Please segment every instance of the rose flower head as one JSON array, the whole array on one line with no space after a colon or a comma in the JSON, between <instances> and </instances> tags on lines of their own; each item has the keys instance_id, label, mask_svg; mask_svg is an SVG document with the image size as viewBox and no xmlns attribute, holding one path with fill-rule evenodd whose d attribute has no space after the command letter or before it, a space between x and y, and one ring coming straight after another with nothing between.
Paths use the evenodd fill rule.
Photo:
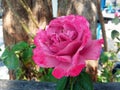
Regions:
<instances>
[{"instance_id":1,"label":"rose flower head","mask_svg":"<svg viewBox=\"0 0 120 90\"><path fill-rule=\"evenodd\" d=\"M47 29L43 30L39 29L34 39L34 43L36 46L36 47L33 51L33 59L36 64L41 67L48 68L53 68L53 69L52 73L54 77L59 79L65 76L70 76L74 77L79 75L83 68L86 66L85 63L86 60L96 60L99 58L101 49L101 44L103 44L103 40L92 40L92 35L89 26L89 24L85 17L77 15L69 15L67 16L62 16L52 20L46 28Z\"/></svg>"}]
</instances>

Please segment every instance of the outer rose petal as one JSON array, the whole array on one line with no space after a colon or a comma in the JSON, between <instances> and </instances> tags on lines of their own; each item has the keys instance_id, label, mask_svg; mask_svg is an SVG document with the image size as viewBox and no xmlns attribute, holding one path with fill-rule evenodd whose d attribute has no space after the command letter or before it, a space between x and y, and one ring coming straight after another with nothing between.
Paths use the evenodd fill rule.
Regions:
<instances>
[{"instance_id":1,"label":"outer rose petal","mask_svg":"<svg viewBox=\"0 0 120 90\"><path fill-rule=\"evenodd\" d=\"M74 15L67 15L69 16L64 16L58 17L58 18L51 21L50 24L54 24L59 21L59 22L64 23L66 21L72 22L76 16Z\"/></svg>"},{"instance_id":2,"label":"outer rose petal","mask_svg":"<svg viewBox=\"0 0 120 90\"><path fill-rule=\"evenodd\" d=\"M82 32L80 31L83 30L88 29L89 31L89 24L85 17L81 16L76 15L78 16L75 17L75 21L74 19L73 24L74 26L78 32ZM81 24L81 22L82 22L82 23Z\"/></svg>"},{"instance_id":3,"label":"outer rose petal","mask_svg":"<svg viewBox=\"0 0 120 90\"><path fill-rule=\"evenodd\" d=\"M70 76L73 76L74 77L80 74L80 73L83 69L84 67L85 69L85 64L79 64L81 65L76 65L68 72L70 72Z\"/></svg>"},{"instance_id":4,"label":"outer rose petal","mask_svg":"<svg viewBox=\"0 0 120 90\"><path fill-rule=\"evenodd\" d=\"M72 60L72 64L76 65L79 64L84 64L86 59L81 55L80 54L78 50L72 58L73 62Z\"/></svg>"},{"instance_id":5,"label":"outer rose petal","mask_svg":"<svg viewBox=\"0 0 120 90\"><path fill-rule=\"evenodd\" d=\"M53 76L58 79L63 78L61 77L65 76L65 72L64 69L59 67L60 68L55 68L52 73Z\"/></svg>"},{"instance_id":6,"label":"outer rose petal","mask_svg":"<svg viewBox=\"0 0 120 90\"><path fill-rule=\"evenodd\" d=\"M45 31L41 29L40 28L36 35L34 39L34 43L37 47L38 46L40 45L39 41L42 40L43 42L47 39L46 35L46 31Z\"/></svg>"},{"instance_id":7,"label":"outer rose petal","mask_svg":"<svg viewBox=\"0 0 120 90\"><path fill-rule=\"evenodd\" d=\"M97 60L99 58L102 47L101 46L103 43L103 39L99 40L92 40L87 44L89 45L85 45L87 46L81 51L80 50L80 55L81 55L87 59L88 60Z\"/></svg>"},{"instance_id":8,"label":"outer rose petal","mask_svg":"<svg viewBox=\"0 0 120 90\"><path fill-rule=\"evenodd\" d=\"M79 74L85 66L85 61L84 57L80 56L76 56L79 54L75 54L77 55L73 58L72 57L72 62L71 63L67 63L63 62L59 63L54 69L52 73L54 77L59 79L63 77L64 76L74 76L72 77L79 75ZM76 58L76 63L74 63L74 61Z\"/></svg>"},{"instance_id":9,"label":"outer rose petal","mask_svg":"<svg viewBox=\"0 0 120 90\"><path fill-rule=\"evenodd\" d=\"M46 68L50 67L54 67L58 65L59 61L57 60L56 60L55 56L52 55L47 53L47 52L42 51L41 48L35 48L33 52L34 53L33 58L34 62L39 66L42 67L46 67Z\"/></svg>"},{"instance_id":10,"label":"outer rose petal","mask_svg":"<svg viewBox=\"0 0 120 90\"><path fill-rule=\"evenodd\" d=\"M79 75L79 74L85 66L85 64L82 64L76 65L61 63L63 64L60 64L54 68L54 69L52 73L55 78L59 79L65 76L72 76L73 77Z\"/></svg>"}]
</instances>

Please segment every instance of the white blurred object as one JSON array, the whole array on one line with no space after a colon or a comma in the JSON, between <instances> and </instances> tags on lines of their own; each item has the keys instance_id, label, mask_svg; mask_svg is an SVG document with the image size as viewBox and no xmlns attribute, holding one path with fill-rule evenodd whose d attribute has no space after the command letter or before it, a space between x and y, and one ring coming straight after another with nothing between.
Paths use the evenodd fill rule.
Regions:
<instances>
[{"instance_id":1,"label":"white blurred object","mask_svg":"<svg viewBox=\"0 0 120 90\"><path fill-rule=\"evenodd\" d=\"M120 50L117 55L118 59L120 59Z\"/></svg>"},{"instance_id":2,"label":"white blurred object","mask_svg":"<svg viewBox=\"0 0 120 90\"><path fill-rule=\"evenodd\" d=\"M118 48L116 42L110 38L107 38L108 47L108 51L111 51L116 52Z\"/></svg>"},{"instance_id":3,"label":"white blurred object","mask_svg":"<svg viewBox=\"0 0 120 90\"><path fill-rule=\"evenodd\" d=\"M4 62L0 61L0 79L9 79L8 69L7 68L3 63Z\"/></svg>"},{"instance_id":4,"label":"white blurred object","mask_svg":"<svg viewBox=\"0 0 120 90\"><path fill-rule=\"evenodd\" d=\"M53 17L57 17L57 12L58 6L57 8L58 4L58 2L57 4L58 0L52 0L52 5L53 13Z\"/></svg>"},{"instance_id":5,"label":"white blurred object","mask_svg":"<svg viewBox=\"0 0 120 90\"><path fill-rule=\"evenodd\" d=\"M0 61L0 79L9 79L8 68L4 65L2 61ZM2 19L0 19L0 49L1 47L2 51L0 51L0 56L1 56L5 48L4 45L3 36L2 23Z\"/></svg>"}]
</instances>

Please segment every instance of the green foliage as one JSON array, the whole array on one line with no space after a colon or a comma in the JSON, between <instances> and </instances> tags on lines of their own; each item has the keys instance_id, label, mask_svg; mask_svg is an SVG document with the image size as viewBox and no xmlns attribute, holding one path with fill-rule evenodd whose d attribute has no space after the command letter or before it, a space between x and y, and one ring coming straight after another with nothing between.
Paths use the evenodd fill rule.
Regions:
<instances>
[{"instance_id":1,"label":"green foliage","mask_svg":"<svg viewBox=\"0 0 120 90\"><path fill-rule=\"evenodd\" d=\"M100 62L105 63L107 62L109 57L109 53L107 52L103 52L105 53L102 53L100 58Z\"/></svg>"},{"instance_id":2,"label":"green foliage","mask_svg":"<svg viewBox=\"0 0 120 90\"><path fill-rule=\"evenodd\" d=\"M52 74L53 69L51 68L47 69L43 68L41 68L40 67L39 72L42 73L42 77L40 77L40 81L44 81L53 82L57 82L58 78L57 80Z\"/></svg>"},{"instance_id":3,"label":"green foliage","mask_svg":"<svg viewBox=\"0 0 120 90\"><path fill-rule=\"evenodd\" d=\"M15 70L15 69L20 67L19 59L18 58L13 51L8 52L10 51L7 49L6 49L2 56L3 57L4 57L3 61L4 63L9 69L14 70Z\"/></svg>"},{"instance_id":4,"label":"green foliage","mask_svg":"<svg viewBox=\"0 0 120 90\"><path fill-rule=\"evenodd\" d=\"M69 78L65 77L61 78L63 79L58 80L56 88L56 90L66 90L66 86Z\"/></svg>"},{"instance_id":5,"label":"green foliage","mask_svg":"<svg viewBox=\"0 0 120 90\"><path fill-rule=\"evenodd\" d=\"M101 74L99 75L98 76L98 82L118 82L116 77L112 74L112 71L114 67L114 65L116 61L117 59L118 61L117 54L114 52L103 52L101 55L100 59L99 62L100 60L101 70L100 69ZM119 74L120 74L120 73L119 72Z\"/></svg>"},{"instance_id":6,"label":"green foliage","mask_svg":"<svg viewBox=\"0 0 120 90\"><path fill-rule=\"evenodd\" d=\"M22 71L22 68L17 68L15 71L15 75L17 80L21 79L21 76L24 76L25 73L23 69Z\"/></svg>"},{"instance_id":7,"label":"green foliage","mask_svg":"<svg viewBox=\"0 0 120 90\"><path fill-rule=\"evenodd\" d=\"M4 64L6 65L9 70L13 70L16 77L16 79L23 79L28 78L26 75L26 71L28 68L28 66L31 71L32 71L31 69L33 68L30 68L36 65L33 63L32 56L33 52L32 54L33 47L31 47L32 45L27 44L29 43L24 42L20 42L16 44L11 47L7 47L3 53L1 57L1 60L2 58Z\"/></svg>"},{"instance_id":8,"label":"green foliage","mask_svg":"<svg viewBox=\"0 0 120 90\"><path fill-rule=\"evenodd\" d=\"M120 34L119 33L117 30L113 30L111 33L112 40L113 39L118 38Z\"/></svg>"},{"instance_id":9,"label":"green foliage","mask_svg":"<svg viewBox=\"0 0 120 90\"><path fill-rule=\"evenodd\" d=\"M120 73L117 71L114 76L112 73L112 71L114 67L114 65L116 61L114 60L118 60L117 55L116 57L117 54L113 52L103 52L101 55L99 62L100 60L100 66L101 68L99 73L100 73L98 76L98 82L119 82L119 78L118 80L117 76L120 75Z\"/></svg>"},{"instance_id":10,"label":"green foliage","mask_svg":"<svg viewBox=\"0 0 120 90\"><path fill-rule=\"evenodd\" d=\"M30 45L25 42L20 42L16 44L12 47L12 51L22 51L27 48L30 47L28 46Z\"/></svg>"},{"instance_id":11,"label":"green foliage","mask_svg":"<svg viewBox=\"0 0 120 90\"><path fill-rule=\"evenodd\" d=\"M110 61L107 61L102 67L101 74L102 75L98 76L98 82L113 82L113 77L112 72L113 66L113 62L109 60Z\"/></svg>"},{"instance_id":12,"label":"green foliage","mask_svg":"<svg viewBox=\"0 0 120 90\"><path fill-rule=\"evenodd\" d=\"M57 84L57 88L56 86L57 89L55 90L93 90L93 83L91 79L89 74L88 74L84 71L82 71L79 76L73 77L65 77L59 80Z\"/></svg>"},{"instance_id":13,"label":"green foliage","mask_svg":"<svg viewBox=\"0 0 120 90\"><path fill-rule=\"evenodd\" d=\"M113 81L118 82L120 82L120 69L116 70L118 71L113 75L113 79L114 78L116 79Z\"/></svg>"},{"instance_id":14,"label":"green foliage","mask_svg":"<svg viewBox=\"0 0 120 90\"><path fill-rule=\"evenodd\" d=\"M77 78L75 83L74 84L74 89L72 90L93 90L93 83L91 79L90 75L85 72L82 72Z\"/></svg>"},{"instance_id":15,"label":"green foliage","mask_svg":"<svg viewBox=\"0 0 120 90\"><path fill-rule=\"evenodd\" d=\"M115 17L112 21L112 23L115 23L116 25L120 23L119 17Z\"/></svg>"}]
</instances>

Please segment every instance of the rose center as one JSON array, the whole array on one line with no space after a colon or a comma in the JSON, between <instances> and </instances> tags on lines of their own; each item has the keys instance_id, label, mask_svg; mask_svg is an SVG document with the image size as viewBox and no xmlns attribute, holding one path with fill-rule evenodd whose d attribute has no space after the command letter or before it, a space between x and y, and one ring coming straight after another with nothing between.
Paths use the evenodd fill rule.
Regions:
<instances>
[{"instance_id":1,"label":"rose center","mask_svg":"<svg viewBox=\"0 0 120 90\"><path fill-rule=\"evenodd\" d=\"M52 34L50 40L51 40L53 44L61 43L67 41L71 41L75 39L76 39L78 33L75 31L65 30L61 30L61 32Z\"/></svg>"}]
</instances>

